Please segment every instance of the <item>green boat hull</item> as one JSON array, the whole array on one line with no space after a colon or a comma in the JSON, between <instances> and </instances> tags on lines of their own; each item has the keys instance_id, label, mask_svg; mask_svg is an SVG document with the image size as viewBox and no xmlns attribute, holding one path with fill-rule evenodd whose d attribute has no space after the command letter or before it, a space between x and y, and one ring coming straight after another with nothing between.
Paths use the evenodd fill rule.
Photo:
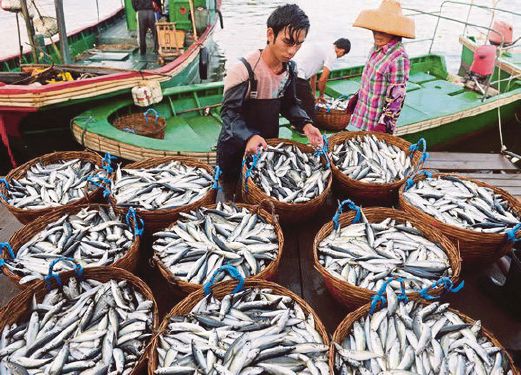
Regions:
<instances>
[{"instance_id":1,"label":"green boat hull","mask_svg":"<svg viewBox=\"0 0 521 375\"><path fill-rule=\"evenodd\" d=\"M221 124L219 116L219 110L223 89L222 82L165 89L163 102L153 106L166 119L167 125L164 139L154 139L125 132L115 128L112 124L116 118L132 113L143 112L144 109L133 106L130 100L113 101L87 111L74 120L73 131L77 140L86 146L101 151L108 151L129 159L139 159L152 156L177 155L193 156L211 162L215 161L215 147ZM410 141L415 141L421 137L426 138L430 147L439 147L484 130L497 124L497 108L500 107L502 119L506 123L512 120L521 107L521 81L515 81L508 90L495 97L481 101L481 95L448 81L449 75L446 70L444 59L436 55L428 55L411 59L412 64L410 80L405 105L398 123L397 134ZM333 71L326 92L332 96L347 95L358 90L362 66ZM291 128L286 119L281 119L280 137L306 143L306 138ZM124 152L117 152L123 148Z\"/></svg>"}]
</instances>

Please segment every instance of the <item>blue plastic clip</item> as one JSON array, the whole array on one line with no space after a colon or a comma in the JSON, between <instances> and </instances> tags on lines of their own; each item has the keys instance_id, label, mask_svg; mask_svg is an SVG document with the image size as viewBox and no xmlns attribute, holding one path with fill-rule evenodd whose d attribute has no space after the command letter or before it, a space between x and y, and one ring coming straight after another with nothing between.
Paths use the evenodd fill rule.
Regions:
<instances>
[{"instance_id":1,"label":"blue plastic clip","mask_svg":"<svg viewBox=\"0 0 521 375\"><path fill-rule=\"evenodd\" d=\"M117 160L117 157L113 156L108 152L106 152L102 160L102 168L107 171L108 175L109 174L113 173L113 169L112 165L113 161Z\"/></svg>"},{"instance_id":2,"label":"blue plastic clip","mask_svg":"<svg viewBox=\"0 0 521 375\"><path fill-rule=\"evenodd\" d=\"M521 238L516 238L516 235L519 230L521 230L521 223L519 223L511 229L506 232L506 236L508 241L513 243L520 242L521 240Z\"/></svg>"},{"instance_id":3,"label":"blue plastic clip","mask_svg":"<svg viewBox=\"0 0 521 375\"><path fill-rule=\"evenodd\" d=\"M11 259L15 259L15 255L16 256L11 246L8 242L0 242L0 250L7 249L8 253L11 258Z\"/></svg>"},{"instance_id":4,"label":"blue plastic clip","mask_svg":"<svg viewBox=\"0 0 521 375\"><path fill-rule=\"evenodd\" d=\"M212 184L212 189L217 190L222 190L222 188L219 184L219 179L222 174L222 170L221 170L220 166L217 165L215 168L213 186Z\"/></svg>"},{"instance_id":5,"label":"blue plastic clip","mask_svg":"<svg viewBox=\"0 0 521 375\"><path fill-rule=\"evenodd\" d=\"M229 274L233 278L238 281L238 285L234 289L232 293L237 293L243 289L245 281L243 277L235 267L230 265L223 265L216 270L212 276L212 277L203 287L204 292L206 296L211 295L211 289L214 284L217 277L221 272L225 272Z\"/></svg>"},{"instance_id":6,"label":"blue plastic clip","mask_svg":"<svg viewBox=\"0 0 521 375\"><path fill-rule=\"evenodd\" d=\"M260 149L254 156L253 154L253 159L251 164L249 168L247 169L244 177L245 191L248 192L248 186L247 182L250 177L251 177L253 169L255 169L260 158L261 153ZM244 165L246 161L246 157L243 161L243 165Z\"/></svg>"}]
</instances>

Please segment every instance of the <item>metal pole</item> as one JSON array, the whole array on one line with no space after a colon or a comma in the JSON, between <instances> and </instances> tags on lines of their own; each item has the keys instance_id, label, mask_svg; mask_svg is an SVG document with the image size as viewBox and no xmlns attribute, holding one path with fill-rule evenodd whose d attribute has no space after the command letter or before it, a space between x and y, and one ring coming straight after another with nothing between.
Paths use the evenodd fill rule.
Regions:
<instances>
[{"instance_id":1,"label":"metal pole","mask_svg":"<svg viewBox=\"0 0 521 375\"><path fill-rule=\"evenodd\" d=\"M21 39L21 34L19 22L19 15L17 11L16 13L16 17L17 31L19 47L20 52L19 59L19 64L20 70L21 72L21 68L23 56L23 47Z\"/></svg>"},{"instance_id":2,"label":"metal pole","mask_svg":"<svg viewBox=\"0 0 521 375\"><path fill-rule=\"evenodd\" d=\"M60 44L61 53L64 64L70 64L71 62L70 50L69 49L65 21L63 6L63 0L55 0L55 4L56 14L58 25Z\"/></svg>"},{"instance_id":3,"label":"metal pole","mask_svg":"<svg viewBox=\"0 0 521 375\"><path fill-rule=\"evenodd\" d=\"M22 15L23 15L26 26L27 33L30 45L31 45L31 52L33 57L33 61L38 64L38 58L36 48L36 44L34 40L34 35L35 33L31 18L29 14L29 13L26 0L20 0Z\"/></svg>"}]
</instances>

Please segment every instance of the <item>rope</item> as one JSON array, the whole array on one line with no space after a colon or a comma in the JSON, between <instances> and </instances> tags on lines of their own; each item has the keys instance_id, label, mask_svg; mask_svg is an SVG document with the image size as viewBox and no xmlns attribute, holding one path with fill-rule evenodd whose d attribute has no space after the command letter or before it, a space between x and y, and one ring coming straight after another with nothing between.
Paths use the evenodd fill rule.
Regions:
<instances>
[{"instance_id":1,"label":"rope","mask_svg":"<svg viewBox=\"0 0 521 375\"><path fill-rule=\"evenodd\" d=\"M110 186L111 182L108 178L97 175L93 176L88 176L87 181L96 186L103 189L103 197L106 198L111 194L111 189L107 186Z\"/></svg>"},{"instance_id":2,"label":"rope","mask_svg":"<svg viewBox=\"0 0 521 375\"><path fill-rule=\"evenodd\" d=\"M414 153L414 152L419 151L422 153L420 160L419 168L422 168L425 162L429 157L429 153L425 150L427 149L427 145L426 140L422 137L416 142L418 143L412 144L409 148L410 153L409 155L412 160ZM420 147L422 148L420 151Z\"/></svg>"},{"instance_id":3,"label":"rope","mask_svg":"<svg viewBox=\"0 0 521 375\"><path fill-rule=\"evenodd\" d=\"M10 186L6 178L0 178L0 183L4 185L6 189L7 190L9 191L10 190ZM7 204L8 202L8 200L6 196L2 193L0 193L0 198L2 198Z\"/></svg>"},{"instance_id":4,"label":"rope","mask_svg":"<svg viewBox=\"0 0 521 375\"><path fill-rule=\"evenodd\" d=\"M449 292L452 293L456 293L460 291L464 286L464 281L460 281L459 285L455 286L450 278L446 277L442 277L428 287L426 287L418 291L419 295L423 298L428 301L440 298L444 294ZM427 293L439 286L443 286L443 293L438 296L433 296Z\"/></svg>"},{"instance_id":5,"label":"rope","mask_svg":"<svg viewBox=\"0 0 521 375\"><path fill-rule=\"evenodd\" d=\"M102 160L102 168L106 170L108 174L109 174L113 173L113 169L112 165L113 161L117 160L117 158L116 156L112 156L109 152L106 152Z\"/></svg>"},{"instance_id":6,"label":"rope","mask_svg":"<svg viewBox=\"0 0 521 375\"><path fill-rule=\"evenodd\" d=\"M227 273L234 279L238 281L238 285L237 285L232 292L234 294L239 292L243 289L245 281L243 277L236 268L230 265L225 265L218 268L214 273L211 278L203 287L204 292L206 296L210 295L212 292L211 288L213 287L217 278L221 272Z\"/></svg>"},{"instance_id":7,"label":"rope","mask_svg":"<svg viewBox=\"0 0 521 375\"><path fill-rule=\"evenodd\" d=\"M343 207L347 205L349 209L354 211L357 213L356 214L352 222L352 224L359 223L361 219L361 208L358 206L352 201L348 199L340 203L335 214L334 215L331 221L335 224L334 225L335 230L339 230L340 228L339 218L343 211Z\"/></svg>"},{"instance_id":8,"label":"rope","mask_svg":"<svg viewBox=\"0 0 521 375\"><path fill-rule=\"evenodd\" d=\"M134 224L133 228L135 236L142 236L142 235L144 231L144 220L141 218L137 216L137 214L136 210L132 207L130 207L125 217L126 222L129 227L132 227L130 220L131 218Z\"/></svg>"},{"instance_id":9,"label":"rope","mask_svg":"<svg viewBox=\"0 0 521 375\"><path fill-rule=\"evenodd\" d=\"M414 179L415 177L419 176L424 175L428 178L432 178L432 173L428 171L424 170L420 170L407 179L405 185L405 191L409 190L415 184Z\"/></svg>"},{"instance_id":10,"label":"rope","mask_svg":"<svg viewBox=\"0 0 521 375\"><path fill-rule=\"evenodd\" d=\"M217 190L222 190L222 188L219 184L219 179L222 173L222 169L217 165L215 168L213 186L212 184L212 189Z\"/></svg>"},{"instance_id":11,"label":"rope","mask_svg":"<svg viewBox=\"0 0 521 375\"><path fill-rule=\"evenodd\" d=\"M251 164L246 171L244 179L245 189L246 192L248 192L248 186L247 182L250 177L251 177L253 169L255 169L257 165L260 158L261 153L260 149L254 156L253 154L253 159ZM245 158L244 157L242 165L244 166L244 163L245 165L247 159Z\"/></svg>"},{"instance_id":12,"label":"rope","mask_svg":"<svg viewBox=\"0 0 521 375\"><path fill-rule=\"evenodd\" d=\"M77 279L83 279L84 271L83 267L79 263L78 261L73 258L65 257L61 257L54 260L50 263L49 268L48 275L44 279L45 282L48 289L51 289L52 285L52 279L54 279L60 288L63 284L62 281L58 273L54 273L54 267L58 262L63 261L63 262L68 261L74 264L74 269Z\"/></svg>"},{"instance_id":13,"label":"rope","mask_svg":"<svg viewBox=\"0 0 521 375\"><path fill-rule=\"evenodd\" d=\"M514 243L521 242L521 238L516 238L516 236L517 232L521 230L521 223L518 224L508 231L506 233L507 240L512 243Z\"/></svg>"},{"instance_id":14,"label":"rope","mask_svg":"<svg viewBox=\"0 0 521 375\"><path fill-rule=\"evenodd\" d=\"M16 256L11 246L8 242L0 242L0 250L7 249L8 253L11 258L11 259L15 259L15 255Z\"/></svg>"},{"instance_id":15,"label":"rope","mask_svg":"<svg viewBox=\"0 0 521 375\"><path fill-rule=\"evenodd\" d=\"M324 134L322 137L323 141L323 145L322 147L315 150L314 156L318 157L323 156L326 161L326 168L329 169L330 167L330 162L328 154L328 140L327 135Z\"/></svg>"},{"instance_id":16,"label":"rope","mask_svg":"<svg viewBox=\"0 0 521 375\"><path fill-rule=\"evenodd\" d=\"M155 109L151 108L150 108L144 112L144 116L146 124L148 125L148 114L151 113L154 115L155 115L155 124L157 127L160 115Z\"/></svg>"},{"instance_id":17,"label":"rope","mask_svg":"<svg viewBox=\"0 0 521 375\"><path fill-rule=\"evenodd\" d=\"M387 287L389 283L395 280L400 282L400 286L401 290L397 296L399 301L408 302L408 297L405 291L405 284L404 286L405 279L401 277L389 277L382 285L376 294L372 296L371 301L371 305L370 309L369 314L372 315L380 302L382 306L388 302L384 296L386 292Z\"/></svg>"}]
</instances>

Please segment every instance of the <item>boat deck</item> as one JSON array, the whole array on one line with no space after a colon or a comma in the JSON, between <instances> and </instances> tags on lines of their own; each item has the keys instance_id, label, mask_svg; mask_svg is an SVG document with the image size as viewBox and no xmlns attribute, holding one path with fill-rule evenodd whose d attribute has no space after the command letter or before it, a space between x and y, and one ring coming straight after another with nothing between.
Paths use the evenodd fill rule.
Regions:
<instances>
[{"instance_id":1,"label":"boat deck","mask_svg":"<svg viewBox=\"0 0 521 375\"><path fill-rule=\"evenodd\" d=\"M135 31L128 31L124 17L97 36L96 47L86 51L78 57L76 63L80 65L91 67L97 67L112 68L132 70L144 70L155 69L159 67L157 54L152 52L153 44L150 31L147 35L147 53L144 55L140 55L137 40L137 36Z\"/></svg>"},{"instance_id":2,"label":"boat deck","mask_svg":"<svg viewBox=\"0 0 521 375\"><path fill-rule=\"evenodd\" d=\"M331 334L336 327L349 311L333 299L326 289L320 275L313 267L312 246L314 237L322 225L330 220L336 208L336 201L331 196L325 207L312 223L283 227L285 242L284 253L277 276L274 281L287 287L304 298L315 309ZM464 269L461 276L465 283L464 289L456 295L445 297L453 306L471 317L480 319L514 355L519 366L521 347L521 319L511 315L501 308L483 289L481 281L485 276L494 272L494 266L481 269ZM481 179L502 187L521 198L521 170L500 155L490 154L433 153L427 167L445 171L463 173L475 176L479 175ZM151 252L151 238L145 238L142 244L142 260L137 275L145 280L151 288L158 303L161 318L184 296L165 284L158 271L152 268L147 260ZM7 241L13 232L22 227L4 207L0 205L0 241ZM0 306L4 306L17 292L17 286L4 276L0 274ZM491 174L478 172L497 172Z\"/></svg>"}]
</instances>

